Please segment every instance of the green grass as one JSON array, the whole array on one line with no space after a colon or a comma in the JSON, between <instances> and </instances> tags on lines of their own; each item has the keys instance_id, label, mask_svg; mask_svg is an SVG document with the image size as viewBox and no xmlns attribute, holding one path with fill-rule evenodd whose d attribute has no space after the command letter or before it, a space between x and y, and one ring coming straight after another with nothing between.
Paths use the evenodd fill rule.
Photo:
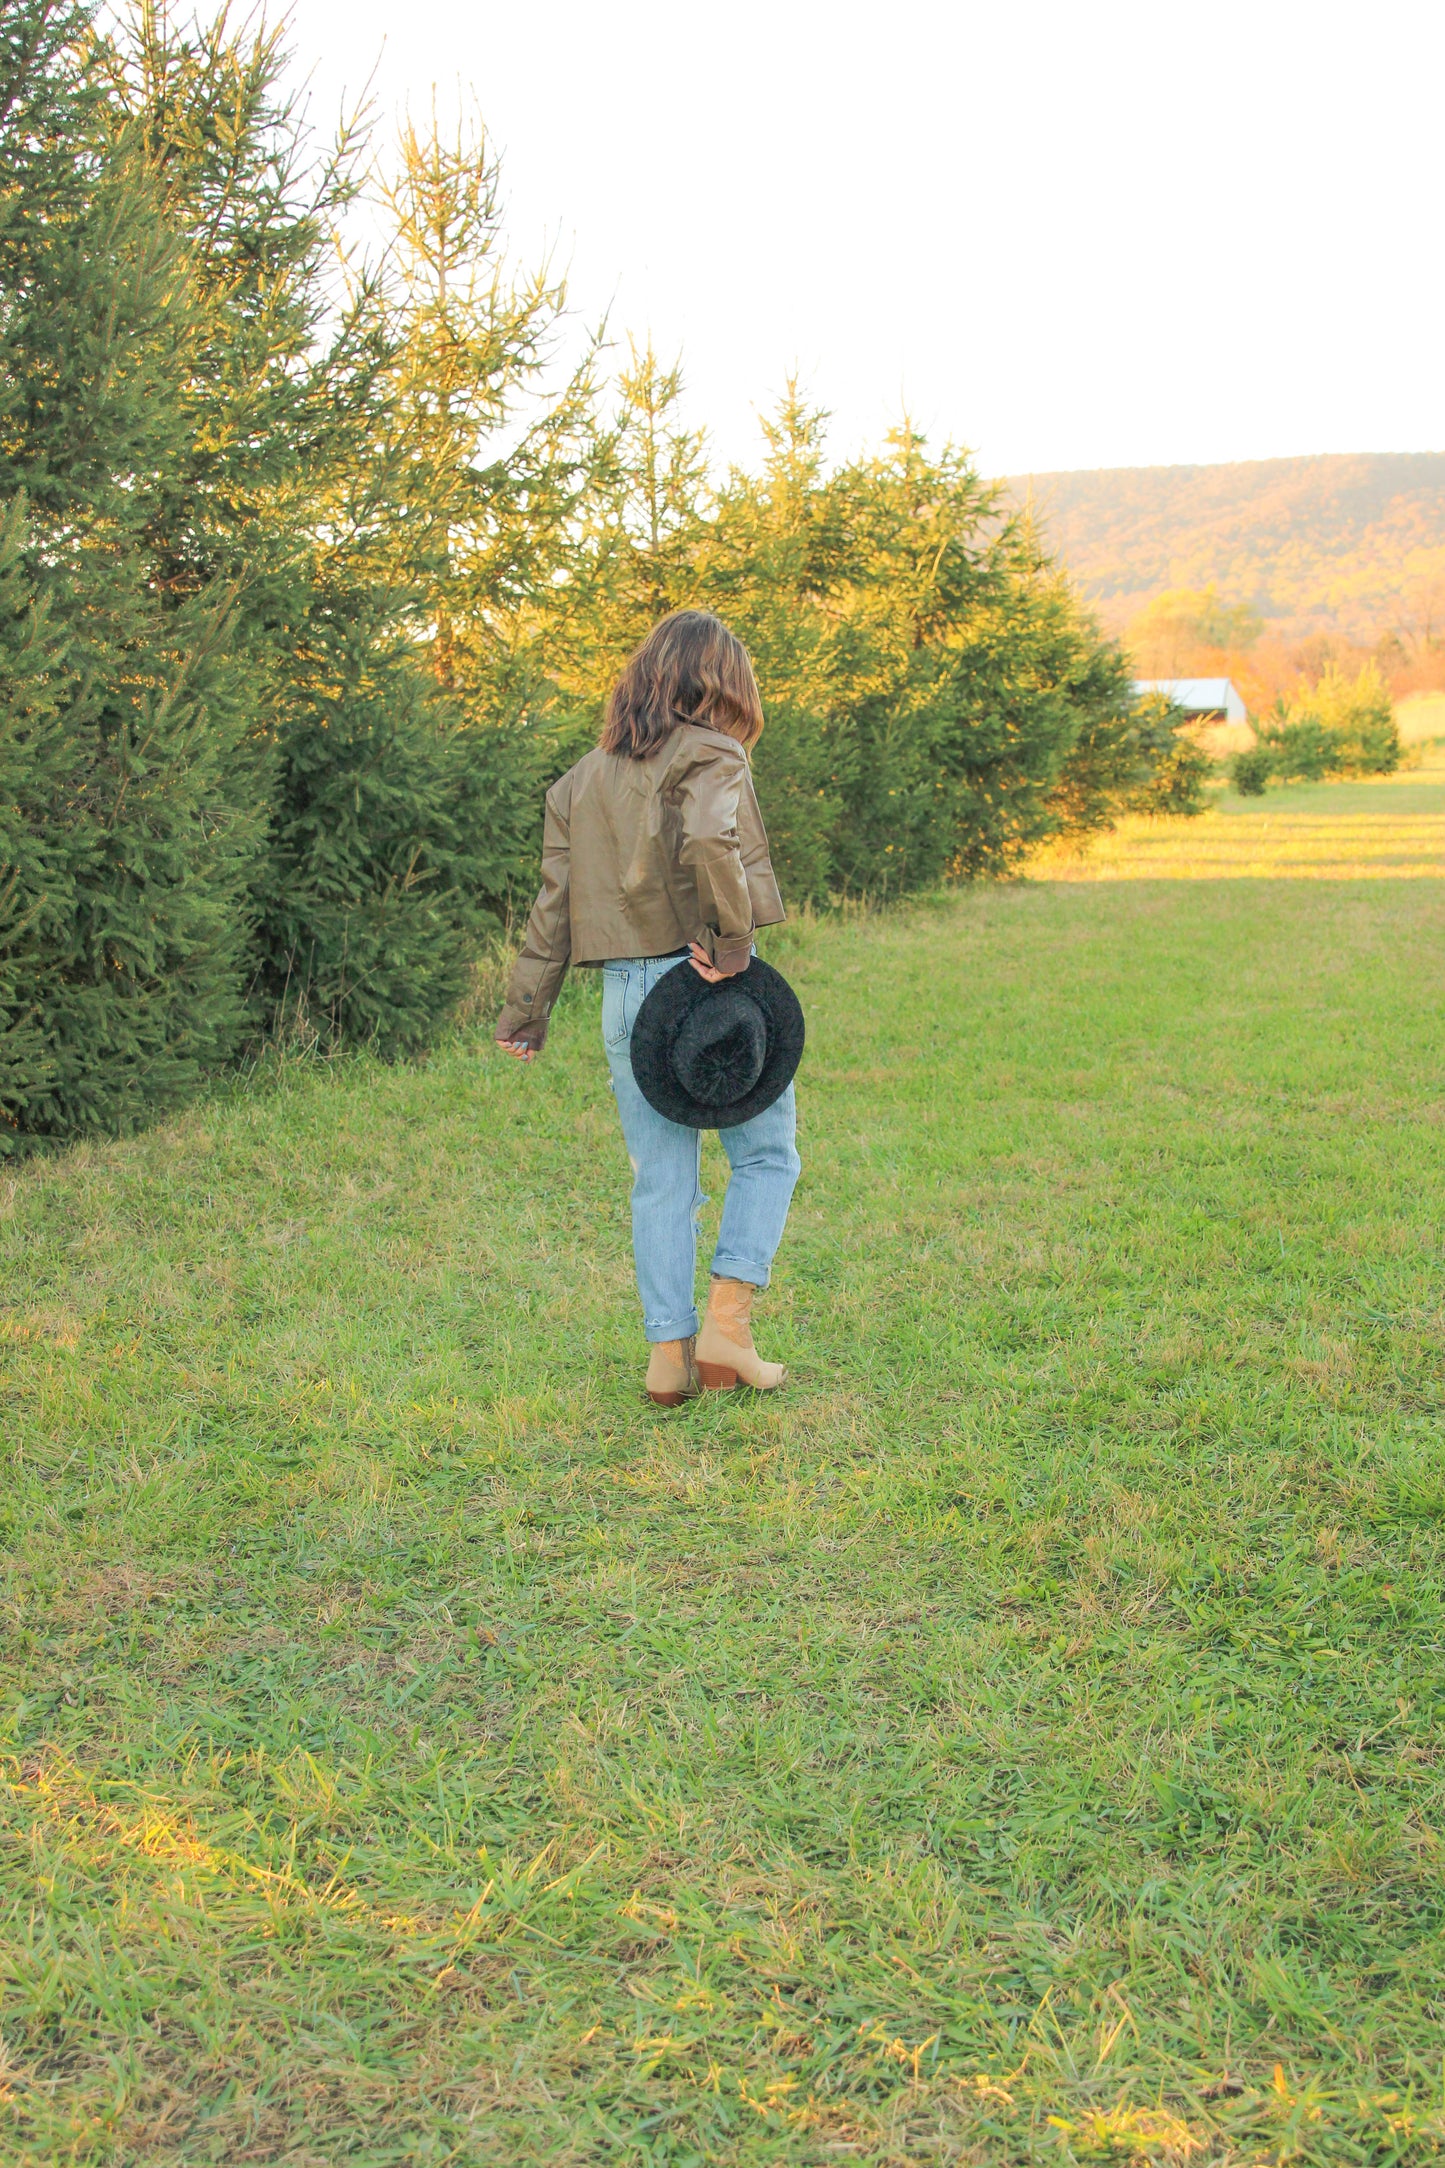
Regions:
<instances>
[{"instance_id":1,"label":"green grass","mask_svg":"<svg viewBox=\"0 0 1445 2168\"><path fill-rule=\"evenodd\" d=\"M719 1396L671 1418L642 1403L622 1157L598 1042L595 984L569 993L547 1058L524 1073L463 1036L424 1067L288 1070L147 1137L30 1166L8 1184L0 1244L3 1565L5 2162L427 2163L1418 2162L1445 2153L1441 1234L1445 1219L1445 881L1067 878L980 892L895 917L784 930L771 949L805 994L812 1038L800 1088L806 1173L759 1337L796 1380L777 1401Z\"/></svg>"}]
</instances>

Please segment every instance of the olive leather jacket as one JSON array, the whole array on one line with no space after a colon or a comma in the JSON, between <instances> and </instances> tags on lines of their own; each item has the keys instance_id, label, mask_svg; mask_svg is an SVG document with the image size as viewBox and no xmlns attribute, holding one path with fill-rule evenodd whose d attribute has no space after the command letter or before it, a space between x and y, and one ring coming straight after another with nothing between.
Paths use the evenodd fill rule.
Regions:
<instances>
[{"instance_id":1,"label":"olive leather jacket","mask_svg":"<svg viewBox=\"0 0 1445 2168\"><path fill-rule=\"evenodd\" d=\"M655 752L638 759L594 749L557 781L547 793L541 884L495 1034L540 1048L568 963L594 967L616 958L672 955L696 940L726 974L746 968L755 928L784 920L746 752L736 739L699 725L681 724Z\"/></svg>"}]
</instances>

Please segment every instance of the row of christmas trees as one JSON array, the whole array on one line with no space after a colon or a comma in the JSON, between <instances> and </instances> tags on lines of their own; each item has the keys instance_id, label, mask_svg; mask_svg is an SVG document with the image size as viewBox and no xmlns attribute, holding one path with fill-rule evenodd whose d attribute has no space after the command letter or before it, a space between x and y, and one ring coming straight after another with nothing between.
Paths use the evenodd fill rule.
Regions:
<instances>
[{"instance_id":1,"label":"row of christmas trees","mask_svg":"<svg viewBox=\"0 0 1445 2168\"><path fill-rule=\"evenodd\" d=\"M678 378L645 352L613 371L606 339L576 334L553 276L507 270L495 167L479 129L450 139L407 128L388 164L360 124L319 150L287 88L286 58L273 31L175 23L151 3L104 29L83 0L11 0L0 21L0 1128L4 1143L129 1126L181 1101L240 1048L294 1027L395 1052L424 1046L453 1011L481 943L531 889L541 786L588 743L617 662L661 611L695 601L722 611L753 648L769 711L758 775L785 885L795 899L893 892L1007 866L1044 835L1106 823L1125 803L1191 804L1199 766L1162 718L1132 710L1122 660L964 459L901 430L878 455L829 466L819 417L791 396L770 424L760 471L717 476L678 415Z\"/></svg>"}]
</instances>

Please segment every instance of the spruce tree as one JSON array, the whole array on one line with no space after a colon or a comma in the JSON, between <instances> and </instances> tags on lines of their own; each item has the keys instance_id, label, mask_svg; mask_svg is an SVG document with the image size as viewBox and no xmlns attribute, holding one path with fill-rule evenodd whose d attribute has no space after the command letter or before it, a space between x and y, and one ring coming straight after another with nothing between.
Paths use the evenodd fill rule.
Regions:
<instances>
[{"instance_id":1,"label":"spruce tree","mask_svg":"<svg viewBox=\"0 0 1445 2168\"><path fill-rule=\"evenodd\" d=\"M749 643L764 691L767 726L754 758L775 856L792 898L823 898L837 886L836 837L856 787L861 740L849 723L848 700L859 692L868 664L849 613L837 606L847 586L850 547L843 503L825 482L826 414L809 407L791 383L775 415L763 419L767 455L757 476L735 470L720 491L718 513L698 554L698 588Z\"/></svg>"},{"instance_id":2,"label":"spruce tree","mask_svg":"<svg viewBox=\"0 0 1445 2168\"><path fill-rule=\"evenodd\" d=\"M0 901L0 1136L12 1148L33 1103L53 1082L55 1065L36 1001L36 979L46 957L44 918L52 881L50 821L66 790L68 750L61 720L62 644L24 560L28 533L24 498L17 496L0 516L0 867L4 867Z\"/></svg>"},{"instance_id":3,"label":"spruce tree","mask_svg":"<svg viewBox=\"0 0 1445 2168\"><path fill-rule=\"evenodd\" d=\"M1005 517L997 494L955 450L936 457L906 425L878 452L828 471L824 415L808 408L794 385L767 422L764 465L711 484L702 436L682 421L680 372L662 368L649 348L619 373L617 415L599 450L572 583L563 591L558 680L577 711L579 739L594 733L608 687L628 650L665 611L688 603L717 610L749 644L762 684L768 723L754 758L784 889L795 899L902 892L945 879L1006 871L1034 844L1064 829L1103 825L1131 803L1175 746L1137 721L1119 648L1102 639L1022 520Z\"/></svg>"},{"instance_id":4,"label":"spruce tree","mask_svg":"<svg viewBox=\"0 0 1445 2168\"><path fill-rule=\"evenodd\" d=\"M1122 658L1081 612L1020 521L1004 518L996 494L954 450L935 457L908 426L894 433L882 452L825 472L823 423L790 392L769 432L769 456L760 477L736 473L721 494L718 516L697 558L701 596L722 609L756 653L770 713L756 762L787 883L794 894L897 893L946 879L1003 871L1062 823L1055 794L1083 737L1131 708Z\"/></svg>"},{"instance_id":5,"label":"spruce tree","mask_svg":"<svg viewBox=\"0 0 1445 2168\"><path fill-rule=\"evenodd\" d=\"M290 1029L301 1017L329 1043L351 1036L392 1052L424 1044L457 1000L487 923L496 924L529 871L547 754L536 716L551 696L536 659L534 592L551 577L587 435L588 369L536 400L562 293L544 273L511 282L500 271L497 173L479 131L448 142L408 127L380 206L391 231L380 264L353 263L340 245L368 146L352 128L319 154L285 85L280 33L216 21L180 32L162 9L144 0L110 50L113 94L141 128L169 217L184 231L208 333L188 385L197 454L175 478L167 511L176 565L237 580L235 658L244 669L251 723L246 751L268 807L267 838L252 879L253 992L262 1029Z\"/></svg>"},{"instance_id":6,"label":"spruce tree","mask_svg":"<svg viewBox=\"0 0 1445 2168\"><path fill-rule=\"evenodd\" d=\"M227 695L228 596L205 587L172 598L153 530L189 428L183 385L199 330L182 250L168 227L135 140L115 127L89 55L89 16L61 0L17 0L0 21L0 160L8 179L0 207L0 503L5 517L7 638L0 736L6 784L6 921L0 940L7 1047L4 1101L9 1139L129 1126L189 1095L204 1069L230 1052L241 1026L245 926L240 902L256 824L249 793L234 791L234 754L242 723Z\"/></svg>"},{"instance_id":7,"label":"spruce tree","mask_svg":"<svg viewBox=\"0 0 1445 2168\"><path fill-rule=\"evenodd\" d=\"M662 364L650 343L630 346L629 361L617 372L613 413L597 435L576 515L574 547L562 566L565 576L538 597L546 628L544 643L556 684L566 750L573 758L595 740L608 692L627 656L667 611L701 600L700 558L711 526L713 504L704 433L683 421L681 368Z\"/></svg>"}]
</instances>

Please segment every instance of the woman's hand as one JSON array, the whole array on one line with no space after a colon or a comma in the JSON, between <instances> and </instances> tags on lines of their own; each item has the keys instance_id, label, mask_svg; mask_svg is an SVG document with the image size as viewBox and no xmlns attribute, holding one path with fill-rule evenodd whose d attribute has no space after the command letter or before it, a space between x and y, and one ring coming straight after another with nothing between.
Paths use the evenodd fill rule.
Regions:
<instances>
[{"instance_id":1,"label":"woman's hand","mask_svg":"<svg viewBox=\"0 0 1445 2168\"><path fill-rule=\"evenodd\" d=\"M729 977L738 975L746 969L751 959L747 951L730 970L718 969L700 943L693 941L690 945L690 960L692 967L707 983L717 984Z\"/></svg>"},{"instance_id":2,"label":"woman's hand","mask_svg":"<svg viewBox=\"0 0 1445 2168\"><path fill-rule=\"evenodd\" d=\"M494 1042L500 1051L524 1061L530 1061L541 1051L546 1035L546 1022L523 1025L509 1037L497 1036Z\"/></svg>"}]
</instances>

